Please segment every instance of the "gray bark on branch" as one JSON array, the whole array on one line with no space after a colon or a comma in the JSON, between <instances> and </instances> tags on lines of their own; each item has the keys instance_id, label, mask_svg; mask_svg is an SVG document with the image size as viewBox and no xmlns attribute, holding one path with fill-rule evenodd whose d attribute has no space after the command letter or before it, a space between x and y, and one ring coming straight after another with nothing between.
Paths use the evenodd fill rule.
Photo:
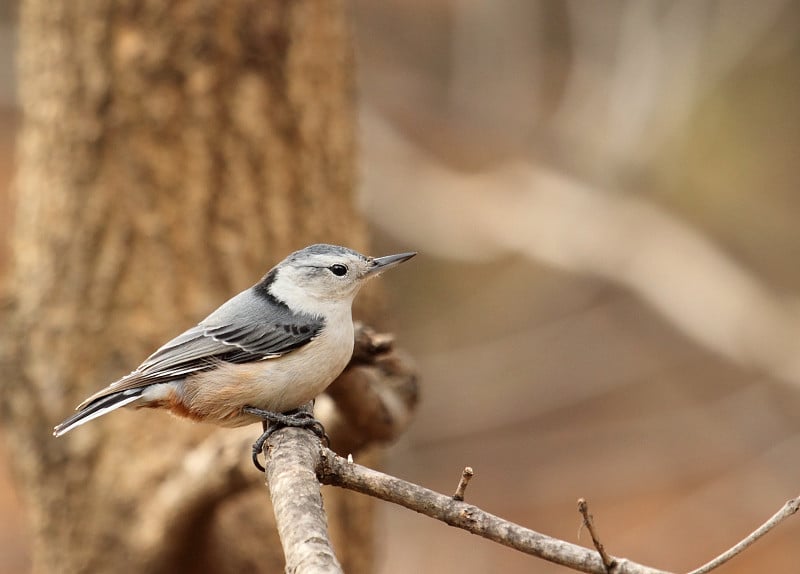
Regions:
<instances>
[{"instance_id":1,"label":"gray bark on branch","mask_svg":"<svg viewBox=\"0 0 800 574\"><path fill-rule=\"evenodd\" d=\"M329 542L319 483L338 486L403 506L512 548L579 571L594 574L669 574L664 571L637 564L621 558L614 558L613 569L607 570L596 551L546 536L493 515L473 505L348 461L321 445L313 434L305 430L286 428L275 432L265 445L267 479L281 541L286 555L287 572L307 574L342 572Z\"/></svg>"},{"instance_id":2,"label":"gray bark on branch","mask_svg":"<svg viewBox=\"0 0 800 574\"><path fill-rule=\"evenodd\" d=\"M266 482L269 488L279 534L286 560L286 573L307 573L334 574L344 572L333 551L328 534L326 514L323 509L320 487L315 471L318 466L321 452L319 442L313 434L297 428L285 428L275 433L268 442L269 447L265 448L266 462Z\"/></svg>"},{"instance_id":3,"label":"gray bark on branch","mask_svg":"<svg viewBox=\"0 0 800 574\"><path fill-rule=\"evenodd\" d=\"M339 486L391 502L517 550L579 571L594 574L668 574L664 571L641 565L622 558L612 558L615 565L608 571L597 551L556 539L523 527L484 511L478 507L392 476L350 462L327 449L322 449L317 473L322 483Z\"/></svg>"},{"instance_id":4,"label":"gray bark on branch","mask_svg":"<svg viewBox=\"0 0 800 574\"><path fill-rule=\"evenodd\" d=\"M321 484L337 486L391 502L514 549L575 570L591 574L671 574L666 571L639 564L624 558L605 555L605 561L597 551L544 535L491 514L471 504L354 463L321 446L319 440L310 432L298 429L281 429L267 443L267 474L279 529L287 560L287 572L311 574L341 571L329 543L325 526L326 522L319 490ZM700 569L707 572L720 566L797 511L800 499L792 499L761 527L733 548Z\"/></svg>"}]
</instances>

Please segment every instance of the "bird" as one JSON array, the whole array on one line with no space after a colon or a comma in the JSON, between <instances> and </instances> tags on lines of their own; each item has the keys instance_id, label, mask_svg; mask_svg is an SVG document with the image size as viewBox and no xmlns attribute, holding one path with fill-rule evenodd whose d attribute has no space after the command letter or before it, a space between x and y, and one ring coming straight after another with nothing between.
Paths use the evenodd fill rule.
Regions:
<instances>
[{"instance_id":1,"label":"bird","mask_svg":"<svg viewBox=\"0 0 800 574\"><path fill-rule=\"evenodd\" d=\"M313 400L344 370L353 353L354 335L352 304L361 287L369 280L415 256L416 251L374 258L345 247L327 244L315 244L295 252L273 267L254 285L228 300L195 326L178 335L159 348L130 373L90 396L78 405L74 414L54 427L54 436L61 436L81 425L122 407L165 409L178 416L226 427L236 427L262 421L267 435L267 420L285 425L310 427L317 432L322 425L302 411L297 417L283 415ZM260 469L255 448L263 446L263 434L254 447L254 461Z\"/></svg>"}]
</instances>

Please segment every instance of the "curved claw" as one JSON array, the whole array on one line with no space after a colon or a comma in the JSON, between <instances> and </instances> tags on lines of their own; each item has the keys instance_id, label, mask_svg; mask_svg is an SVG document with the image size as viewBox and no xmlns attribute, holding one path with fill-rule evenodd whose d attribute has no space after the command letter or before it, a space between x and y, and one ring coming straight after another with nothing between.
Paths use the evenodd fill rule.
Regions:
<instances>
[{"instance_id":1,"label":"curved claw","mask_svg":"<svg viewBox=\"0 0 800 574\"><path fill-rule=\"evenodd\" d=\"M254 444L254 449L252 455L252 459L253 463L257 469L261 472L266 472L266 468L261 464L258 458L258 457L260 450L255 450L255 446Z\"/></svg>"},{"instance_id":2,"label":"curved claw","mask_svg":"<svg viewBox=\"0 0 800 574\"><path fill-rule=\"evenodd\" d=\"M257 469L262 472L266 472L265 467L260 462L258 457L263 451L263 447L266 441L276 429L275 427L270 427L265 430L260 437L256 440L252 446L252 460Z\"/></svg>"}]
</instances>

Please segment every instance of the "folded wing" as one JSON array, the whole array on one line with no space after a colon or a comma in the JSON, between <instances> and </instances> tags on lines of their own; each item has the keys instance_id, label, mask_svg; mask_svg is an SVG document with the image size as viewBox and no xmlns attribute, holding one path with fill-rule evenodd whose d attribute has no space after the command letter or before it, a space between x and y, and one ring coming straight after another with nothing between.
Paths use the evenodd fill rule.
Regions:
<instances>
[{"instance_id":1,"label":"folded wing","mask_svg":"<svg viewBox=\"0 0 800 574\"><path fill-rule=\"evenodd\" d=\"M191 374L210 369L220 361L240 363L264 360L278 357L306 345L318 335L324 326L324 320L318 317L292 312L287 306L248 290L233 298L196 326L186 331L165 344L144 361L136 370L93 395L78 406L79 410L106 396L128 390L183 378Z\"/></svg>"}]
</instances>

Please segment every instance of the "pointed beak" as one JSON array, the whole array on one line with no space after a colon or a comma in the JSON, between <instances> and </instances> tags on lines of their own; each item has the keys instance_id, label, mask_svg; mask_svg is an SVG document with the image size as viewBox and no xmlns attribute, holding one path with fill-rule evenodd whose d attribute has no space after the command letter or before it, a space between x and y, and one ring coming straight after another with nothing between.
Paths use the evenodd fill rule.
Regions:
<instances>
[{"instance_id":1,"label":"pointed beak","mask_svg":"<svg viewBox=\"0 0 800 574\"><path fill-rule=\"evenodd\" d=\"M373 266L363 274L363 278L373 277L410 259L416 255L416 252L406 252L408 253L403 253L376 258L372 259Z\"/></svg>"}]
</instances>

